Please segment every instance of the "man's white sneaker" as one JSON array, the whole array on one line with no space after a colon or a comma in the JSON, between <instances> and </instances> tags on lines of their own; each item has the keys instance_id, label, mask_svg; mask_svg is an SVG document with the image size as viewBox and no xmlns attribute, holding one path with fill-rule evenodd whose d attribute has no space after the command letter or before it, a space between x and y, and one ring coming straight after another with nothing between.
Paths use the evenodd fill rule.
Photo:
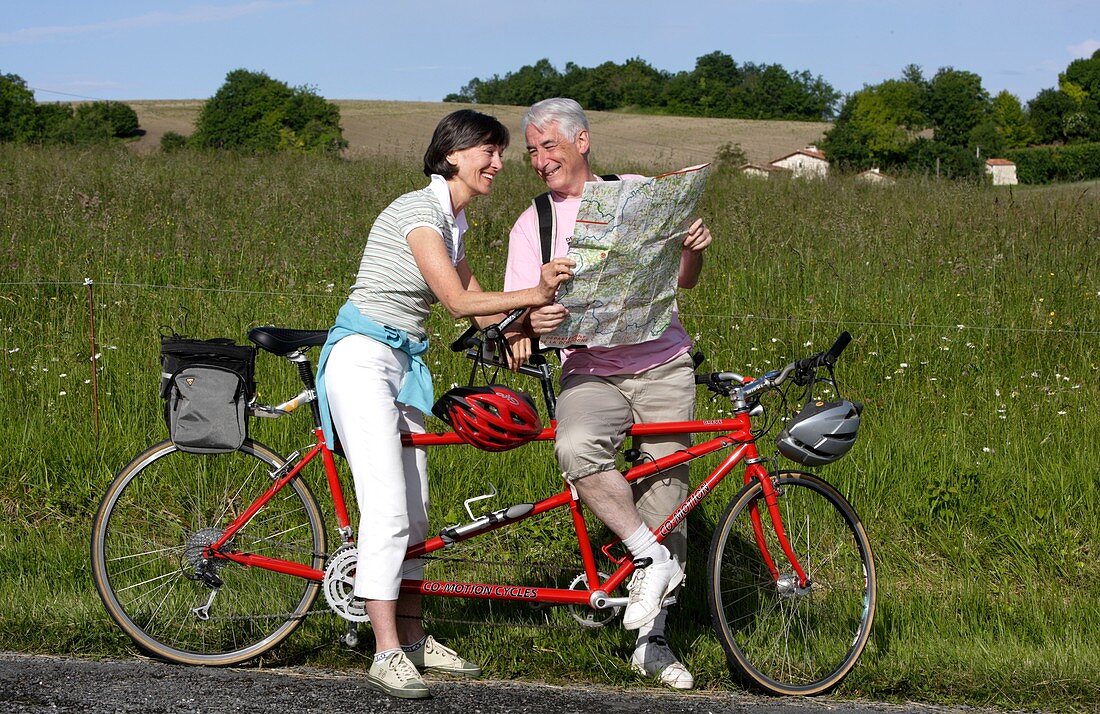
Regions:
<instances>
[{"instance_id":1,"label":"man's white sneaker","mask_svg":"<svg viewBox=\"0 0 1100 714\"><path fill-rule=\"evenodd\" d=\"M395 650L382 660L374 662L366 676L367 684L373 688L395 697L407 699L422 699L430 696L427 686L414 666L402 650Z\"/></svg>"},{"instance_id":2,"label":"man's white sneaker","mask_svg":"<svg viewBox=\"0 0 1100 714\"><path fill-rule=\"evenodd\" d=\"M628 587L628 601L623 618L623 627L628 630L635 630L653 620L659 612L663 601L684 580L684 571L674 556L673 557L662 563L649 563L636 570ZM639 566L639 561L634 562Z\"/></svg>"},{"instance_id":3,"label":"man's white sneaker","mask_svg":"<svg viewBox=\"0 0 1100 714\"><path fill-rule=\"evenodd\" d=\"M423 644L417 650L405 653L414 666L421 671L472 677L477 677L481 675L481 668L475 664L463 659L455 651L440 644L429 634Z\"/></svg>"},{"instance_id":4,"label":"man's white sneaker","mask_svg":"<svg viewBox=\"0 0 1100 714\"><path fill-rule=\"evenodd\" d=\"M666 640L659 636L651 636L646 643L636 648L631 658L632 669L640 675L657 678L664 684L674 689L689 690L693 688L694 684L693 676L668 647Z\"/></svg>"}]
</instances>

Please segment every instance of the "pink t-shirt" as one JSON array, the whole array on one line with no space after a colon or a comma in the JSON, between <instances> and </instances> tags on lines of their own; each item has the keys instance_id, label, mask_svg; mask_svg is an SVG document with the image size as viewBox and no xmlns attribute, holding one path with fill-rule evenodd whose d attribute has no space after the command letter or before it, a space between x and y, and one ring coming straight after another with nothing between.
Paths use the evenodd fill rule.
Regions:
<instances>
[{"instance_id":1,"label":"pink t-shirt","mask_svg":"<svg viewBox=\"0 0 1100 714\"><path fill-rule=\"evenodd\" d=\"M640 373L669 361L689 351L692 344L682 325L674 308L671 324L658 339L636 344L611 347L596 347L562 351L562 377L577 374L604 376ZM511 230L504 287L505 292L537 286L542 262L542 253L537 214L532 205L519 217ZM560 198L551 193L555 212L556 228L552 257L565 256L573 233L581 198ZM642 178L635 175L623 175L623 178Z\"/></svg>"}]
</instances>

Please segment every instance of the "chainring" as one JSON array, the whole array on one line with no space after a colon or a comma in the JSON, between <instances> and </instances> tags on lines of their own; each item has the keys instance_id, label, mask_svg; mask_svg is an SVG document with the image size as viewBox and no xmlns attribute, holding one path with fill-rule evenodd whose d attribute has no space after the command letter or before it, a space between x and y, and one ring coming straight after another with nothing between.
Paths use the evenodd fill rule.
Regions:
<instances>
[{"instance_id":1,"label":"chainring","mask_svg":"<svg viewBox=\"0 0 1100 714\"><path fill-rule=\"evenodd\" d=\"M571 617L583 626L589 628L603 627L616 618L622 607L612 607L605 610L595 610L589 607L577 606L569 606L569 612ZM569 586L569 590L589 590L587 575L582 572L572 580ZM600 571L597 576L602 580L606 580L608 575Z\"/></svg>"},{"instance_id":2,"label":"chainring","mask_svg":"<svg viewBox=\"0 0 1100 714\"><path fill-rule=\"evenodd\" d=\"M349 544L338 548L330 557L326 566L322 586L326 601L331 609L340 617L351 622L369 622L369 617L365 611L364 600L354 597L353 590L357 562L358 550L355 545Z\"/></svg>"}]
</instances>

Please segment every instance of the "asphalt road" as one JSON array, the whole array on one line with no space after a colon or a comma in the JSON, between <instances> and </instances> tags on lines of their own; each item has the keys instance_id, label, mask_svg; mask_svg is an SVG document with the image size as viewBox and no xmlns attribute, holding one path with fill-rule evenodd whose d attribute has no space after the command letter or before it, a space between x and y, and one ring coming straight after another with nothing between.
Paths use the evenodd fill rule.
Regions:
<instances>
[{"instance_id":1,"label":"asphalt road","mask_svg":"<svg viewBox=\"0 0 1100 714\"><path fill-rule=\"evenodd\" d=\"M822 698L806 699L769 698L743 693L692 692L682 693L652 689L620 689L584 687L565 687L503 681L428 679L433 698L416 702L396 700L369 689L355 672L300 668L274 669L221 669L177 666L149 660L100 661L0 653L0 714L108 713L283 714L344 712L415 712L419 714L563 714L598 712L612 714L659 712L673 714L701 714L750 711L756 714L805 714L809 712L833 712L844 714L965 711L916 704L896 705Z\"/></svg>"}]
</instances>

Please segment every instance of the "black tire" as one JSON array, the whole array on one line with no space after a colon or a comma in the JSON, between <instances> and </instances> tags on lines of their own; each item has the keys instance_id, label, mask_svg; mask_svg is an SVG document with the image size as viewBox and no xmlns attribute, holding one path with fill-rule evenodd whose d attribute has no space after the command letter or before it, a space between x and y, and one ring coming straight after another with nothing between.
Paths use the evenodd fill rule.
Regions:
<instances>
[{"instance_id":1,"label":"black tire","mask_svg":"<svg viewBox=\"0 0 1100 714\"><path fill-rule=\"evenodd\" d=\"M746 685L777 695L815 695L830 692L848 675L868 642L876 605L876 577L871 547L859 518L847 500L827 482L807 472L784 471L772 474L784 528L798 560L811 581L809 587L799 590L792 568L777 541L758 482L748 483L730 504L714 532L708 562L708 595L714 627L733 671ZM780 573L778 583L765 563L754 534L750 509L758 503L767 549Z\"/></svg>"},{"instance_id":2,"label":"black tire","mask_svg":"<svg viewBox=\"0 0 1100 714\"><path fill-rule=\"evenodd\" d=\"M204 457L179 451L169 440L154 445L125 466L109 486L94 520L91 542L93 580L109 615L144 651L176 663L223 666L244 662L274 648L297 628L317 597L321 584L292 576L220 560L211 571L220 588L196 578L196 556L225 526L270 486L269 473L285 463L279 455L260 443L246 440L239 451ZM323 570L325 532L321 513L306 484L295 477L234 537L233 546L242 551L288 559ZM195 612L210 602L207 620Z\"/></svg>"}]
</instances>

